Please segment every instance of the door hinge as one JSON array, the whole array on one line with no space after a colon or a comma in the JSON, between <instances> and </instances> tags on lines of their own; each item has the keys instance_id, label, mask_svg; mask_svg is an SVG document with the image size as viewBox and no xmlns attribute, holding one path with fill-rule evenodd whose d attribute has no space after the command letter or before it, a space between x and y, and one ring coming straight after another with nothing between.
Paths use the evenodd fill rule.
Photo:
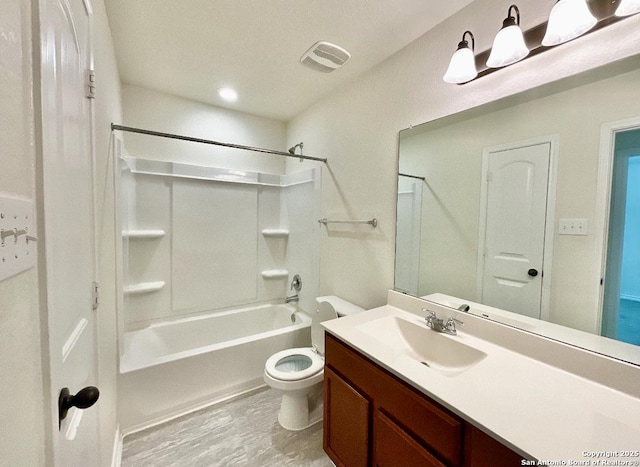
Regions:
<instances>
[{"instance_id":1,"label":"door hinge","mask_svg":"<svg viewBox=\"0 0 640 467\"><path fill-rule=\"evenodd\" d=\"M487 171L486 177L486 181L488 182L492 182L493 178L493 173L489 171L488 173Z\"/></svg>"},{"instance_id":2,"label":"door hinge","mask_svg":"<svg viewBox=\"0 0 640 467\"><path fill-rule=\"evenodd\" d=\"M95 81L96 77L95 74L95 70L88 69L86 73L86 80L85 84L86 90L86 97L89 99L95 99L95 91L96 93L95 85Z\"/></svg>"},{"instance_id":3,"label":"door hinge","mask_svg":"<svg viewBox=\"0 0 640 467\"><path fill-rule=\"evenodd\" d=\"M99 307L99 282L94 281L93 283L92 281L92 309L95 310Z\"/></svg>"}]
</instances>

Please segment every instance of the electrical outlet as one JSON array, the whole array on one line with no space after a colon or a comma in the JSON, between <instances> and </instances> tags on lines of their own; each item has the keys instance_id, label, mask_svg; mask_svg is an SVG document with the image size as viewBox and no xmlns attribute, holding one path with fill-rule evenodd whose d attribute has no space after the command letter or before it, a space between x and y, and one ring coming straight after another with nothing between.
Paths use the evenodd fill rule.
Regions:
<instances>
[{"instance_id":1,"label":"electrical outlet","mask_svg":"<svg viewBox=\"0 0 640 467\"><path fill-rule=\"evenodd\" d=\"M559 235L567 235L584 236L588 235L588 219L559 219L559 229L558 231Z\"/></svg>"}]
</instances>

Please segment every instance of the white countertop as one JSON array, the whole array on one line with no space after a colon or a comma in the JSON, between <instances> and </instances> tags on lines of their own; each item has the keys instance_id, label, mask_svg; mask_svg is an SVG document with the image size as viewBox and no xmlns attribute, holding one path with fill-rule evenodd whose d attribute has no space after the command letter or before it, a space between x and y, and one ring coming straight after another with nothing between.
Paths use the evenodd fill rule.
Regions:
<instances>
[{"instance_id":1,"label":"white countertop","mask_svg":"<svg viewBox=\"0 0 640 467\"><path fill-rule=\"evenodd\" d=\"M593 466L595 460L626 461L630 464L599 463L599 465L640 465L640 407L640 399L485 340L459 329L457 336L441 335L470 346L487 354L483 360L456 376L447 376L423 365L418 361L381 342L358 328L362 324L388 316L396 316L424 326L424 318L390 305L378 308L323 323L326 330L390 371L404 381L519 452L539 460L558 462L554 465L572 465L570 461L590 461ZM612 452L617 451L617 457L603 457ZM625 457L622 451L636 451ZM621 379L630 376L620 373Z\"/></svg>"}]
</instances>

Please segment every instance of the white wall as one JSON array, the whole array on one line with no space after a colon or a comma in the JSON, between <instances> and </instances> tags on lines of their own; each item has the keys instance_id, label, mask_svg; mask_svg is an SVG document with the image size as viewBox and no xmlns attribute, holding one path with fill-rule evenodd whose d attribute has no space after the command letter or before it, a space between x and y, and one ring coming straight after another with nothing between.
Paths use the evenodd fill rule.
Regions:
<instances>
[{"instance_id":1,"label":"white wall","mask_svg":"<svg viewBox=\"0 0 640 467\"><path fill-rule=\"evenodd\" d=\"M290 143L304 141L306 153L329 158L328 166L323 169L323 213L363 218L372 212L380 221L376 231L354 230L349 234L321 234L320 294L333 293L367 308L385 303L387 289L393 288L398 131L410 126L451 114L640 52L638 41L628 40L640 29L640 16L633 17L463 86L449 85L441 80L450 58L464 30L471 29L476 37L476 50L481 51L489 47L511 2L503 0L477 0L348 86L333 94L294 118L289 124L287 138ZM523 30L545 21L555 0L524 0L519 3Z\"/></svg>"},{"instance_id":2,"label":"white wall","mask_svg":"<svg viewBox=\"0 0 640 467\"><path fill-rule=\"evenodd\" d=\"M41 359L41 337L41 324L38 305L38 286L36 268L0 282L0 386L4 395L0 404L0 416L3 426L0 442L0 464L9 466L20 465L39 466L44 464L48 451L45 446L47 420L44 399L43 363ZM2 2L0 18L0 153L0 191L12 193L31 198L35 198L35 164L32 56L32 16L31 2L27 0L8 0Z\"/></svg>"},{"instance_id":3,"label":"white wall","mask_svg":"<svg viewBox=\"0 0 640 467\"><path fill-rule=\"evenodd\" d=\"M124 118L124 125L146 129L247 146L286 150L285 142L286 128L283 122L216 107L144 88L125 84L122 95ZM143 135L125 133L124 137L126 149L130 155L140 158L177 161L199 165L250 170L256 172L284 174L285 164L282 157L234 149Z\"/></svg>"}]
</instances>

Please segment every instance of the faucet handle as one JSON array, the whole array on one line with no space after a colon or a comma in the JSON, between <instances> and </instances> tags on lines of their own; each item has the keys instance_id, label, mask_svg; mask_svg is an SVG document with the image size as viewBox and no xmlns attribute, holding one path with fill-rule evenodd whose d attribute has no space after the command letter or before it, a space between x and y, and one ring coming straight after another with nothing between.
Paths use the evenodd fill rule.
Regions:
<instances>
[{"instance_id":1,"label":"faucet handle","mask_svg":"<svg viewBox=\"0 0 640 467\"><path fill-rule=\"evenodd\" d=\"M435 318L437 317L435 312L431 310L427 310L426 308L422 308L421 311L424 312L428 312L428 314L426 318Z\"/></svg>"},{"instance_id":2,"label":"faucet handle","mask_svg":"<svg viewBox=\"0 0 640 467\"><path fill-rule=\"evenodd\" d=\"M426 308L422 308L423 313L424 312L428 312L428 314L425 318L426 324L428 327L433 328L434 324L435 323L436 323L438 319L436 314L435 312L431 310L427 310Z\"/></svg>"},{"instance_id":3,"label":"faucet handle","mask_svg":"<svg viewBox=\"0 0 640 467\"><path fill-rule=\"evenodd\" d=\"M446 323L444 327L447 333L454 335L456 335L457 332L456 327L456 323L457 323L462 326L464 326L464 322L452 317L449 317L446 322Z\"/></svg>"},{"instance_id":4,"label":"faucet handle","mask_svg":"<svg viewBox=\"0 0 640 467\"><path fill-rule=\"evenodd\" d=\"M464 326L464 322L453 317L449 317L448 320L448 322L454 322L461 326Z\"/></svg>"}]
</instances>

